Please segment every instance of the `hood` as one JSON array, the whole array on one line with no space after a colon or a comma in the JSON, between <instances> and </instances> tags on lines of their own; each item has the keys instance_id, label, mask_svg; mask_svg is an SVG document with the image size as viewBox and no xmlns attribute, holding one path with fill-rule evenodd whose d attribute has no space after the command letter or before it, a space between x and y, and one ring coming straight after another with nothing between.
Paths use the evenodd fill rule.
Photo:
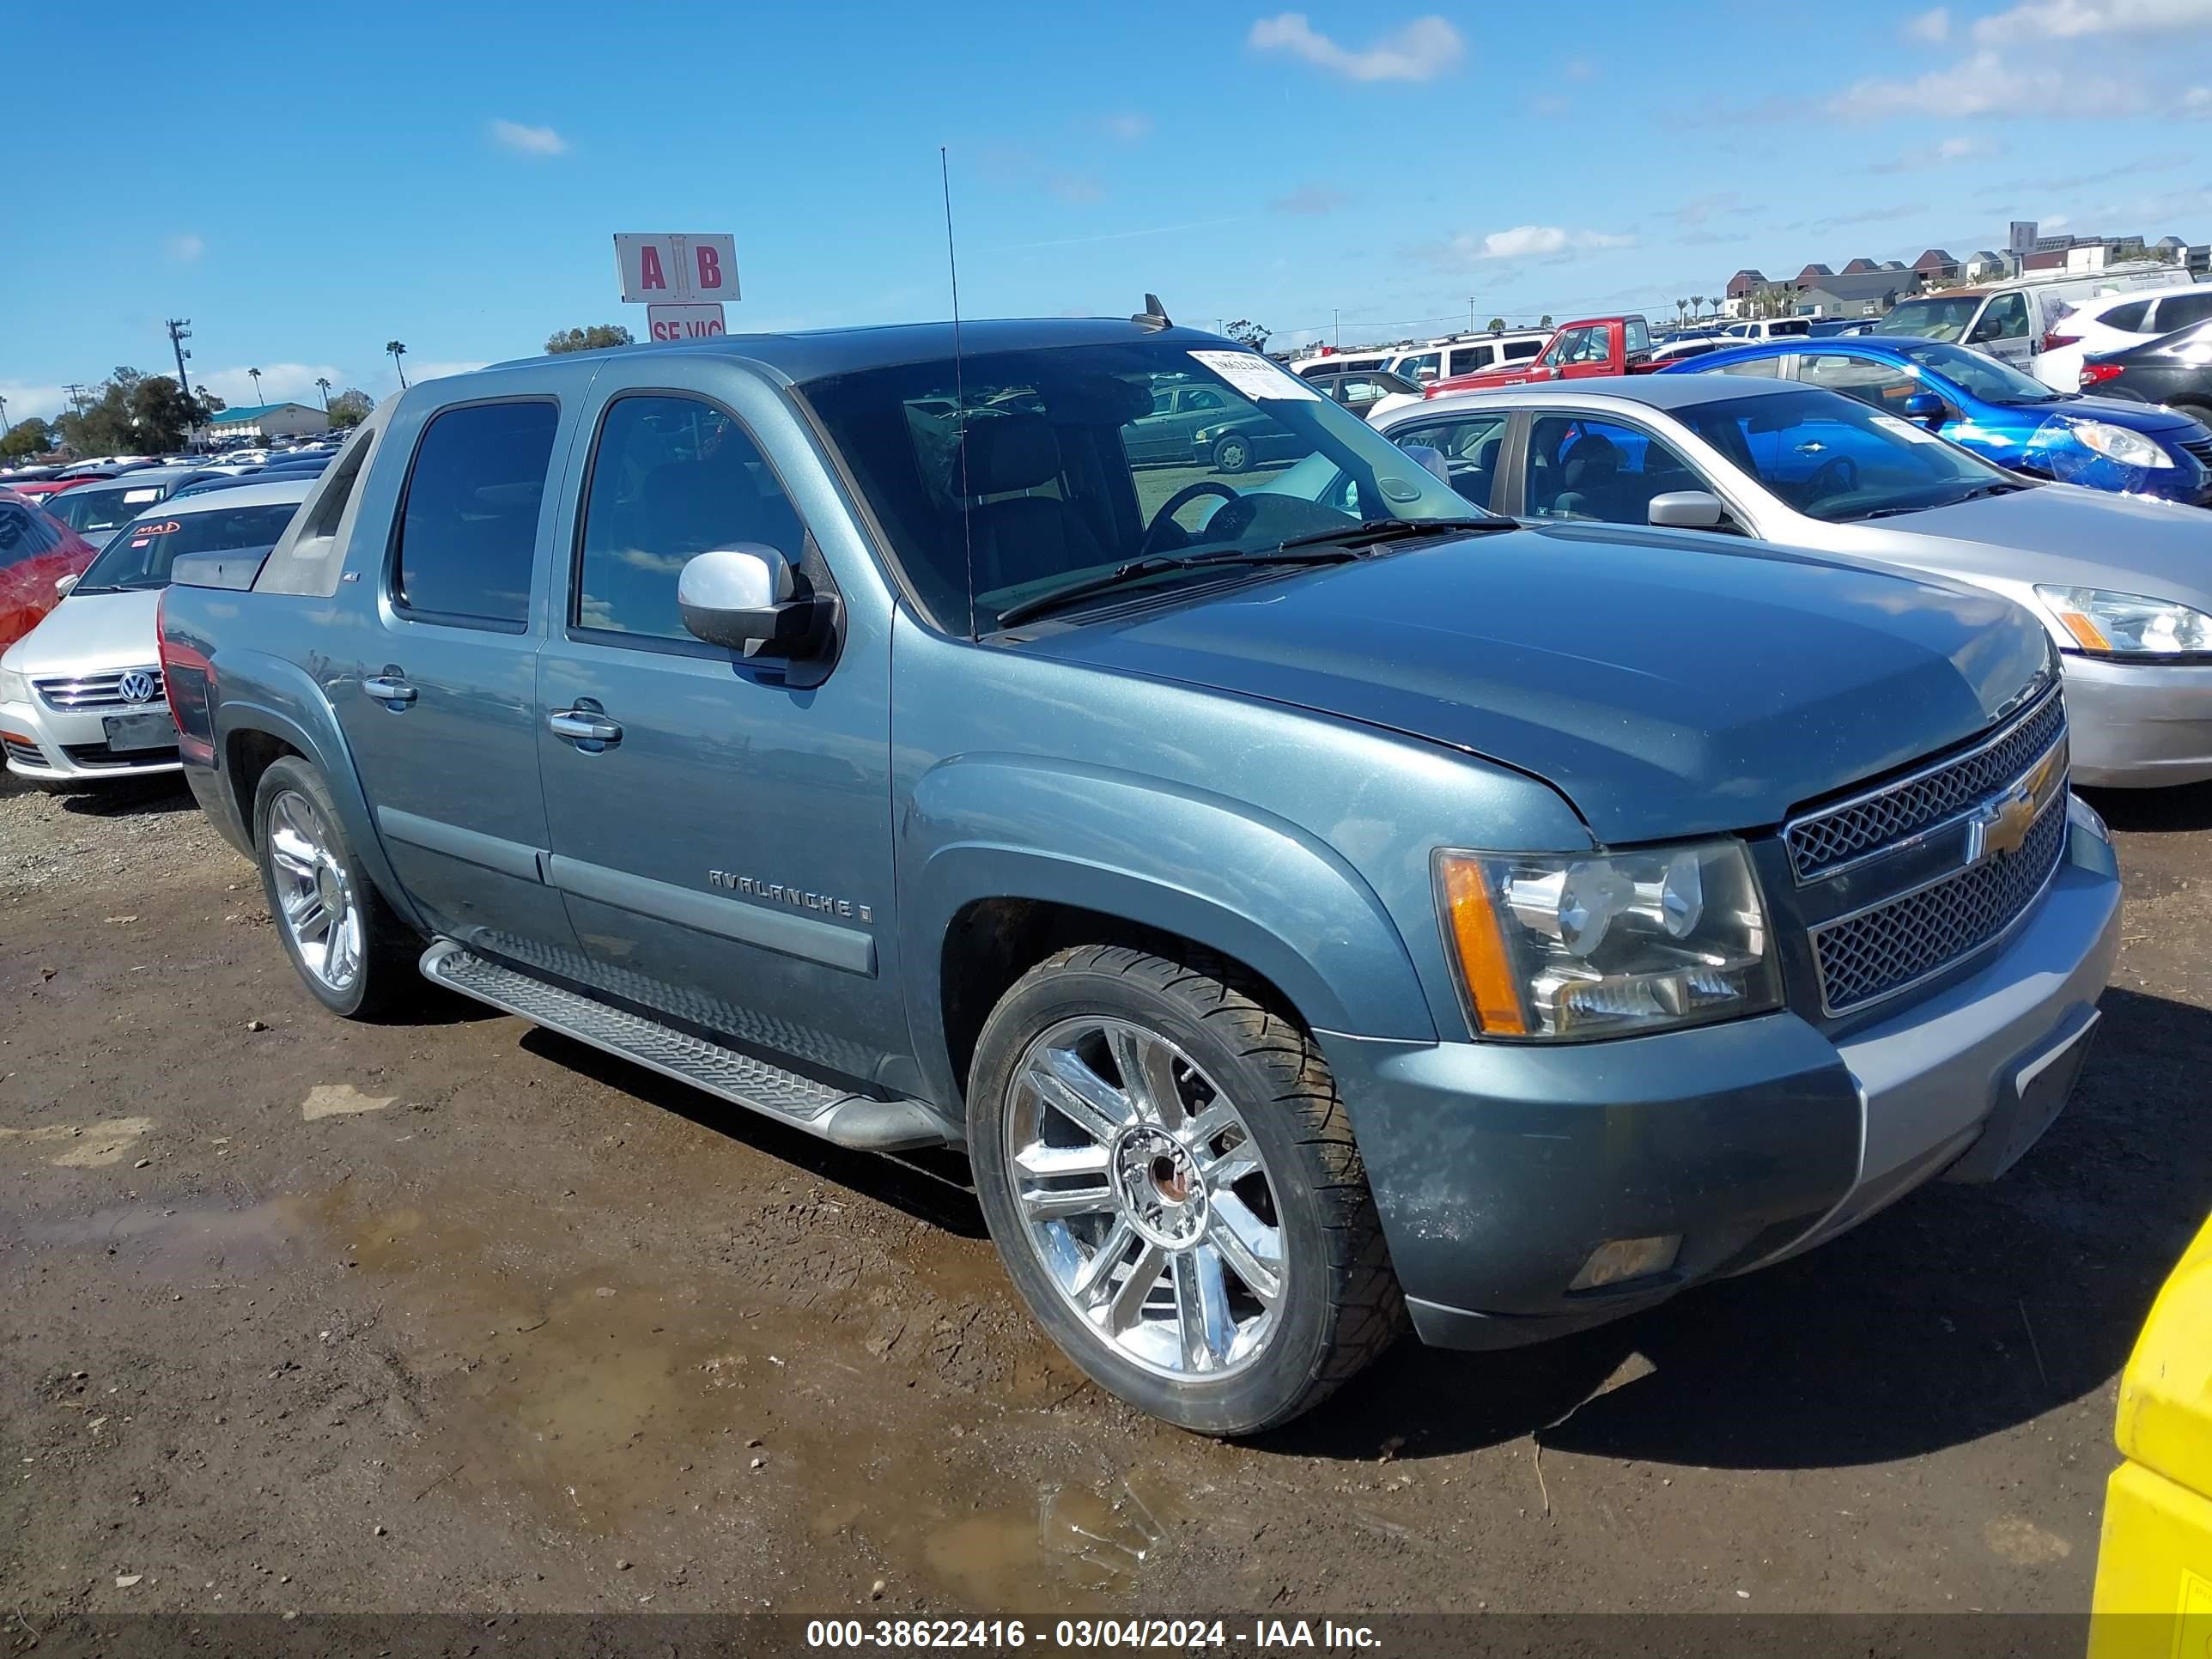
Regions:
<instances>
[{"instance_id":1,"label":"hood","mask_svg":"<svg viewBox=\"0 0 2212 1659\"><path fill-rule=\"evenodd\" d=\"M151 665L158 661L155 618L162 592L149 590L67 596L46 616L32 631L8 649L3 661L9 669L36 675L75 674Z\"/></svg>"},{"instance_id":2,"label":"hood","mask_svg":"<svg viewBox=\"0 0 2212 1659\"><path fill-rule=\"evenodd\" d=\"M2046 483L2030 489L1913 513L1862 526L1838 526L1863 532L1867 550L1963 577L2096 586L2177 601L2212 611L2212 514L2199 507L2064 484ZM1850 544L1838 534L1829 544L1841 551Z\"/></svg>"},{"instance_id":3,"label":"hood","mask_svg":"<svg viewBox=\"0 0 2212 1659\"><path fill-rule=\"evenodd\" d=\"M1735 539L1593 527L1496 533L1260 582L1219 597L1048 634L1024 649L1333 714L1460 748L1548 780L1573 803L1601 842L1625 843L1775 824L1796 805L1966 738L1995 720L2049 665L2042 629L2020 607L1987 592ZM1479 824L1449 831L1479 838Z\"/></svg>"}]
</instances>

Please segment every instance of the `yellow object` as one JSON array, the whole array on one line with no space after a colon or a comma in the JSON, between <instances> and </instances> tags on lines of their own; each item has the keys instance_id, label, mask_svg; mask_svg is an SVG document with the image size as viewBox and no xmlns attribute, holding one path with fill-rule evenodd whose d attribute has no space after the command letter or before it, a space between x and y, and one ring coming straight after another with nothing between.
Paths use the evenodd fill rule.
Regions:
<instances>
[{"instance_id":1,"label":"yellow object","mask_svg":"<svg viewBox=\"0 0 2212 1659\"><path fill-rule=\"evenodd\" d=\"M2122 1381L2116 1439L2124 1460L2109 1481L2093 1610L2088 1659L2212 1659L2212 1221L2208 1221L2155 1302Z\"/></svg>"},{"instance_id":2,"label":"yellow object","mask_svg":"<svg viewBox=\"0 0 2212 1659\"><path fill-rule=\"evenodd\" d=\"M1496 910L1481 867L1475 859L1446 855L1443 864L1445 894L1463 977L1480 1030L1492 1035L1527 1035L1527 1024Z\"/></svg>"}]
</instances>

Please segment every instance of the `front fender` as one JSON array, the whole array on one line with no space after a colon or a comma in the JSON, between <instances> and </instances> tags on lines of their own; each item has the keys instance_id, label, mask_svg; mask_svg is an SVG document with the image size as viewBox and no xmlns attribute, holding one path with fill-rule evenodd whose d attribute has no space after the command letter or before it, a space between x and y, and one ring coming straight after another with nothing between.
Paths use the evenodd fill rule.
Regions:
<instances>
[{"instance_id":1,"label":"front fender","mask_svg":"<svg viewBox=\"0 0 2212 1659\"><path fill-rule=\"evenodd\" d=\"M899 828L899 937L914 988L909 1005L918 1054L944 1100L959 1099L944 1029L943 943L955 919L970 903L993 898L1029 899L1084 908L1187 939L1240 962L1275 985L1310 1027L1433 1042L1437 1034L1414 965L1389 912L1365 880L1338 852L1296 824L1245 803L1145 777L1069 762L983 754L945 762L920 780Z\"/></svg>"},{"instance_id":2,"label":"front fender","mask_svg":"<svg viewBox=\"0 0 2212 1659\"><path fill-rule=\"evenodd\" d=\"M369 804L335 714L319 684L300 665L269 653L226 651L217 666L222 690L215 714L216 738L226 788L236 790L228 771L232 734L257 732L277 738L301 754L321 775L339 814L343 833L372 882L404 921L419 931L428 931L388 861ZM252 801L239 803L250 836Z\"/></svg>"}]
</instances>

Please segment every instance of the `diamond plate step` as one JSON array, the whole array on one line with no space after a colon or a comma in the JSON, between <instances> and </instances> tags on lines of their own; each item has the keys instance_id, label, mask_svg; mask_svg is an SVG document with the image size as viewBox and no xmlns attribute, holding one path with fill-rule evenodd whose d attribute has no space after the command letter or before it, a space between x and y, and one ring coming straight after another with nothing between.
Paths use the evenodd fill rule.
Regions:
<instances>
[{"instance_id":1,"label":"diamond plate step","mask_svg":"<svg viewBox=\"0 0 2212 1659\"><path fill-rule=\"evenodd\" d=\"M851 1093L543 981L475 954L454 940L438 940L422 955L419 970L434 983L842 1146L884 1152L951 1145L957 1139L944 1120L922 1103L909 1099L879 1100Z\"/></svg>"}]
</instances>

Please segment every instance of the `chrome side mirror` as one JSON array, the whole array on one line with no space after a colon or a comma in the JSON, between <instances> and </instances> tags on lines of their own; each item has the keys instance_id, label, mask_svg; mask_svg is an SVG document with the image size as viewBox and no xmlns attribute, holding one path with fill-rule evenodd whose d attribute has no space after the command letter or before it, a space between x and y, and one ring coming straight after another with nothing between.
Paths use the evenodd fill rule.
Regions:
<instances>
[{"instance_id":1,"label":"chrome side mirror","mask_svg":"<svg viewBox=\"0 0 2212 1659\"><path fill-rule=\"evenodd\" d=\"M1723 504L1717 496L1704 489L1664 492L1651 497L1647 507L1647 522L1653 526L1692 529L1713 529L1721 526L1726 516Z\"/></svg>"},{"instance_id":2,"label":"chrome side mirror","mask_svg":"<svg viewBox=\"0 0 2212 1659\"><path fill-rule=\"evenodd\" d=\"M817 653L828 637L833 602L811 593L800 595L799 575L781 551L761 544L739 544L731 548L702 553L690 559L680 572L677 598L684 628L701 640L755 657L802 658Z\"/></svg>"}]
</instances>

